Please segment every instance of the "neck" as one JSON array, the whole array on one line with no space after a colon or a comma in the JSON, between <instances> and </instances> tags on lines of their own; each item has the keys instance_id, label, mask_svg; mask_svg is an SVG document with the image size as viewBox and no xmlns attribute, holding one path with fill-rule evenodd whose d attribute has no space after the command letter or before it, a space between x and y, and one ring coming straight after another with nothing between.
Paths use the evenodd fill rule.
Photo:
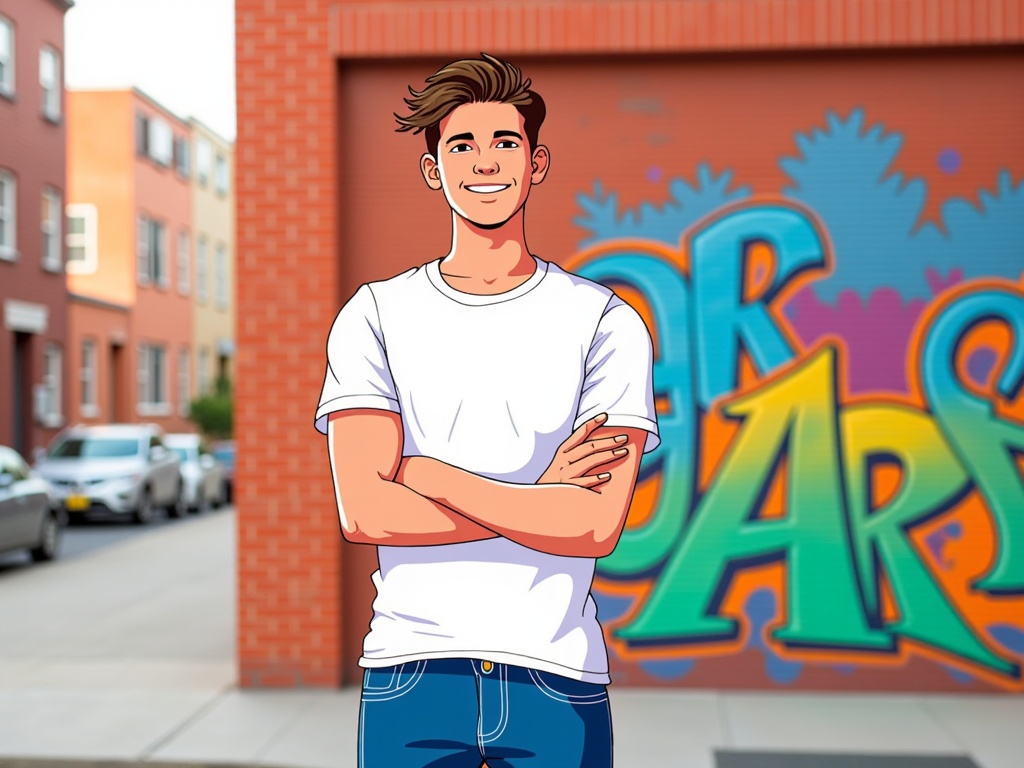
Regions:
<instances>
[{"instance_id":1,"label":"neck","mask_svg":"<svg viewBox=\"0 0 1024 768\"><path fill-rule=\"evenodd\" d=\"M451 250L441 263L441 272L448 276L489 282L528 277L535 271L535 262L526 244L525 235L524 208L520 208L514 216L496 228L485 228L468 221L453 211L453 234Z\"/></svg>"}]
</instances>

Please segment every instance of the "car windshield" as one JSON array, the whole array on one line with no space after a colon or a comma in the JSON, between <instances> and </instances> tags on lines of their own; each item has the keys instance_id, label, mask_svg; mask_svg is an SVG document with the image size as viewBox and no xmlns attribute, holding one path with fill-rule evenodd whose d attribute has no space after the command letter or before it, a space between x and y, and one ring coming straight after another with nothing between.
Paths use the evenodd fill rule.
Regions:
<instances>
[{"instance_id":1,"label":"car windshield","mask_svg":"<svg viewBox=\"0 0 1024 768\"><path fill-rule=\"evenodd\" d=\"M225 464L230 465L234 464L235 453L234 449L228 448L216 448L211 451L214 457Z\"/></svg>"},{"instance_id":2,"label":"car windshield","mask_svg":"<svg viewBox=\"0 0 1024 768\"><path fill-rule=\"evenodd\" d=\"M95 437L74 437L65 439L56 445L50 452L50 456L56 458L113 458L132 457L139 454L139 440L129 438Z\"/></svg>"},{"instance_id":3,"label":"car windshield","mask_svg":"<svg viewBox=\"0 0 1024 768\"><path fill-rule=\"evenodd\" d=\"M185 462L194 460L193 450L180 446L172 446L171 450L178 456L180 460Z\"/></svg>"}]
</instances>

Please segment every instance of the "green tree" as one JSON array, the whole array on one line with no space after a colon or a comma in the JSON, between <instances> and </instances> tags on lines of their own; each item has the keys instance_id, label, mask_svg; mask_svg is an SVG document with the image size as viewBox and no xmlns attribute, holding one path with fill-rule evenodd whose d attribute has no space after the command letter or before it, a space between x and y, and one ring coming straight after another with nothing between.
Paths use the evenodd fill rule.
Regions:
<instances>
[{"instance_id":1,"label":"green tree","mask_svg":"<svg viewBox=\"0 0 1024 768\"><path fill-rule=\"evenodd\" d=\"M227 439L233 436L233 410L232 389L230 381L225 377L218 377L213 392L193 400L190 405L190 418L204 435L211 439Z\"/></svg>"}]
</instances>

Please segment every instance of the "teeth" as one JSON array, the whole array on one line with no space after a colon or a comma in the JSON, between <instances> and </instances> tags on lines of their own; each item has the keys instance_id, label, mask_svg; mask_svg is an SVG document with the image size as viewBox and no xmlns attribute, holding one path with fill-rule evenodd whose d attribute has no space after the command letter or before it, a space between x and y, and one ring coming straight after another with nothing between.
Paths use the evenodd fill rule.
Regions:
<instances>
[{"instance_id":1,"label":"teeth","mask_svg":"<svg viewBox=\"0 0 1024 768\"><path fill-rule=\"evenodd\" d=\"M479 193L494 193L505 189L510 185L474 185L466 187L471 191Z\"/></svg>"}]
</instances>

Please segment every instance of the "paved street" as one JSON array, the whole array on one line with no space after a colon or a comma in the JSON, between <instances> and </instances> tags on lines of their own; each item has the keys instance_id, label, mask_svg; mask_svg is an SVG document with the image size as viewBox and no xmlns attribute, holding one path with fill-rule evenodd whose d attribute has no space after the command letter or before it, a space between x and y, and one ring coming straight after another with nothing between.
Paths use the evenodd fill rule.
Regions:
<instances>
[{"instance_id":1,"label":"paved street","mask_svg":"<svg viewBox=\"0 0 1024 768\"><path fill-rule=\"evenodd\" d=\"M0 575L0 768L39 766L22 758L52 758L294 766L298 768L354 768L358 696L357 690L239 691L235 685L235 512L231 509L146 528L47 565L6 568ZM1024 746L1024 697L812 694L612 689L617 765L675 768L796 768L778 753L799 751L830 755L813 758L814 768L1019 768ZM842 753L866 753L892 756L877 763L860 757L843 763ZM754 751L770 753L750 763ZM905 762L912 753L930 758Z\"/></svg>"}]
</instances>

